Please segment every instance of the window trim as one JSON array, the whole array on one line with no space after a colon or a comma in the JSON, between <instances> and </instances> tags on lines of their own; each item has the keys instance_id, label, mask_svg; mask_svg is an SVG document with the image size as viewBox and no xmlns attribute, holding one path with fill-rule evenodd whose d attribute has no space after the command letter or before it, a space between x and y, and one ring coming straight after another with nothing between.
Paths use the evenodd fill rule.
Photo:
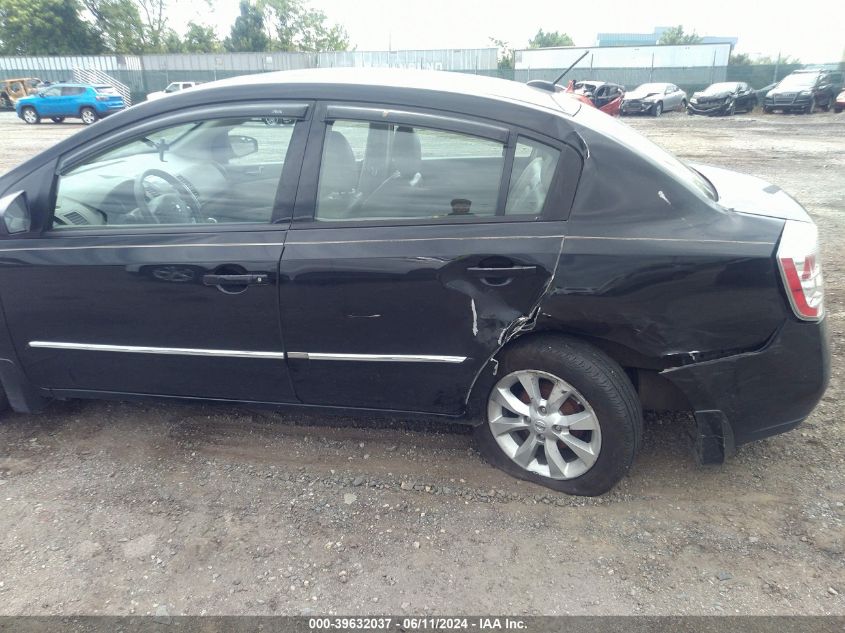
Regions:
<instances>
[{"instance_id":1,"label":"window trim","mask_svg":"<svg viewBox=\"0 0 845 633\"><path fill-rule=\"evenodd\" d=\"M289 102L274 101L260 103L247 103L239 102L181 110L130 124L113 133L106 134L94 141L75 148L60 156L55 164L49 198L49 210L40 234L44 237L55 235L66 236L136 235L141 234L240 232L270 229L287 229L292 218L314 103L301 101ZM145 226L122 225L109 228L76 228L70 231L57 230L52 226L61 175L85 162L89 159L140 135L202 118L208 120L247 117L259 118L272 116L291 118L296 120L274 199L272 212L268 222L252 223L227 223L194 225L180 224Z\"/></svg>"},{"instance_id":2,"label":"window trim","mask_svg":"<svg viewBox=\"0 0 845 633\"><path fill-rule=\"evenodd\" d=\"M336 102L323 101L317 102L305 153L302 175L291 224L291 229L376 227L385 226L417 226L477 223L557 221L568 219L583 168L583 159L580 152L569 143L551 138L531 130L512 125L486 123L481 117L438 110L432 111L397 105L358 104L352 105ZM344 120L393 123L398 124L408 123L416 126L472 135L502 142L506 150L495 216L409 218L405 219L316 220L316 212L319 177L322 164L322 154L329 124L339 119ZM505 215L504 211L509 190L518 136L558 149L561 155L542 211L536 215L521 214ZM550 212L550 202L556 195L562 204L557 212ZM577 168L572 179L564 178L564 165ZM351 111L358 117L349 119L336 115ZM439 127L440 122L446 122L451 128ZM506 140L500 139L502 130L507 133ZM478 134L475 130L486 130L487 134ZM413 115L413 119L403 118L407 114Z\"/></svg>"}]
</instances>

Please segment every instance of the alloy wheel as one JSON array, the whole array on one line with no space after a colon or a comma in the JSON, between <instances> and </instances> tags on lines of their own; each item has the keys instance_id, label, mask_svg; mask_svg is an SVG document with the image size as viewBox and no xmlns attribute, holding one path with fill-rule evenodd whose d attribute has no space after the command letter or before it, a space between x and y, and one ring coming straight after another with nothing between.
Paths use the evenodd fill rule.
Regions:
<instances>
[{"instance_id":1,"label":"alloy wheel","mask_svg":"<svg viewBox=\"0 0 845 633\"><path fill-rule=\"evenodd\" d=\"M83 122L87 125L93 124L97 119L95 113L87 108L82 111L81 116Z\"/></svg>"},{"instance_id":2,"label":"alloy wheel","mask_svg":"<svg viewBox=\"0 0 845 633\"><path fill-rule=\"evenodd\" d=\"M575 388L557 376L537 370L519 370L505 376L494 386L488 401L488 423L491 432L501 450L515 463L527 471L556 480L574 479L586 473L595 464L601 449L601 430L597 416L588 402Z\"/></svg>"},{"instance_id":3,"label":"alloy wheel","mask_svg":"<svg viewBox=\"0 0 845 633\"><path fill-rule=\"evenodd\" d=\"M35 110L31 108L28 108L23 111L23 117L25 122L29 124L33 124L38 122L38 116Z\"/></svg>"}]
</instances>

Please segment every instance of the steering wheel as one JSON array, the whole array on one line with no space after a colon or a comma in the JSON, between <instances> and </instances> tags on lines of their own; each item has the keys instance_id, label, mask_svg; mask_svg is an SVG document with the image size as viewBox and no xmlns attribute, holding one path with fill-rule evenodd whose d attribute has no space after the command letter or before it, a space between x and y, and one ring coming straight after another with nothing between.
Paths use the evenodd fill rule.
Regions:
<instances>
[{"instance_id":1,"label":"steering wheel","mask_svg":"<svg viewBox=\"0 0 845 633\"><path fill-rule=\"evenodd\" d=\"M185 182L165 171L158 169L148 169L139 175L134 181L134 195L138 208L145 220L151 223L168 224L190 224L202 222L202 206L197 196ZM148 203L145 180L151 177L157 177L168 183L175 193L165 193L154 196Z\"/></svg>"}]
</instances>

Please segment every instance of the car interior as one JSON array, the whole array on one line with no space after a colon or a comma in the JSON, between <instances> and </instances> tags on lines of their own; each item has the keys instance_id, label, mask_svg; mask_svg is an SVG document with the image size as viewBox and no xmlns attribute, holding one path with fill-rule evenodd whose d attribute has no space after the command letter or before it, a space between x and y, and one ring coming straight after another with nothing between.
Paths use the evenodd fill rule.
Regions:
<instances>
[{"instance_id":1,"label":"car interior","mask_svg":"<svg viewBox=\"0 0 845 633\"><path fill-rule=\"evenodd\" d=\"M295 121L290 120L269 124L260 118L223 119L184 124L133 140L94 158L60 177L53 223L53 228L64 228L115 225L134 225L268 222L271 218L277 189Z\"/></svg>"},{"instance_id":2,"label":"car interior","mask_svg":"<svg viewBox=\"0 0 845 633\"><path fill-rule=\"evenodd\" d=\"M319 185L316 219L324 221L425 218L457 216L491 216L496 214L507 146L500 142L457 133L401 125L339 121L330 126L325 139ZM520 143L515 159L506 214L540 214L555 170L559 152L545 145Z\"/></svg>"},{"instance_id":3,"label":"car interior","mask_svg":"<svg viewBox=\"0 0 845 633\"><path fill-rule=\"evenodd\" d=\"M266 223L271 219L284 161L296 121L282 121L253 118L211 120L180 125L127 142L79 165L60 177L53 222L55 229L104 226L225 223ZM502 142L453 132L394 124L339 121L327 127L320 170L316 220L327 221L421 218L496 215L507 149ZM536 141L519 138L504 213L537 215L541 212L558 163L559 151Z\"/></svg>"}]
</instances>

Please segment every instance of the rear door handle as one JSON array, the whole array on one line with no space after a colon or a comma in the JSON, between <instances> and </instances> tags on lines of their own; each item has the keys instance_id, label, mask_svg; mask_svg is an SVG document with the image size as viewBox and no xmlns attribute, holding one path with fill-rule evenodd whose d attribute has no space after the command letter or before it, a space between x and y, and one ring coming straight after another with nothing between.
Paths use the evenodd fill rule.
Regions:
<instances>
[{"instance_id":1,"label":"rear door handle","mask_svg":"<svg viewBox=\"0 0 845 633\"><path fill-rule=\"evenodd\" d=\"M207 274L202 277L203 284L207 286L246 285L265 285L269 283L269 275L265 274Z\"/></svg>"},{"instance_id":2,"label":"rear door handle","mask_svg":"<svg viewBox=\"0 0 845 633\"><path fill-rule=\"evenodd\" d=\"M491 267L471 267L467 268L467 272L472 276L486 278L501 278L505 277L509 278L533 275L537 270L537 266L530 266Z\"/></svg>"}]
</instances>

